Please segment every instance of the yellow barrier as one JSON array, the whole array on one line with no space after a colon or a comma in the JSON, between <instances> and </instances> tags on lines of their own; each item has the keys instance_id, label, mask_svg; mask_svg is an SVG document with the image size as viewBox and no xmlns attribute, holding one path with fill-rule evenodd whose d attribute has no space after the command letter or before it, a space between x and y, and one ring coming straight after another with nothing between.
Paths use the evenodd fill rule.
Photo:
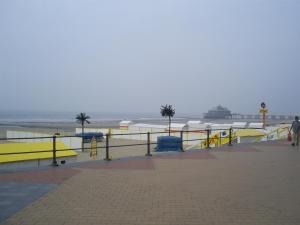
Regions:
<instances>
[{"instance_id":1,"label":"yellow barrier","mask_svg":"<svg viewBox=\"0 0 300 225\"><path fill-rule=\"evenodd\" d=\"M0 153L8 153L29 152L33 152L31 153L16 154L4 155L0 155L0 163L12 162L19 161L25 161L30 160L45 159L52 158L53 153L52 152L53 145L52 142L37 142L33 143L10 143L0 144ZM71 150L66 150L68 151L58 151L56 152L56 156L57 158L61 157L76 156L77 154L76 152ZM59 150L67 149L70 147L66 146L63 142L56 142L56 149ZM47 151L49 150L51 152L40 152L36 153L34 152L41 151Z\"/></svg>"},{"instance_id":2,"label":"yellow barrier","mask_svg":"<svg viewBox=\"0 0 300 225\"><path fill-rule=\"evenodd\" d=\"M222 146L223 145L228 144L230 139L229 140L229 135L228 135L224 137L220 138L221 136L222 130L221 132L217 132L209 137L209 146L214 147ZM208 147L207 142L207 140L205 140L201 143L200 147L202 148L206 148ZM231 140L233 141L236 140L237 136L236 132L232 132ZM229 134L229 130L228 131L227 129L226 134Z\"/></svg>"}]
</instances>

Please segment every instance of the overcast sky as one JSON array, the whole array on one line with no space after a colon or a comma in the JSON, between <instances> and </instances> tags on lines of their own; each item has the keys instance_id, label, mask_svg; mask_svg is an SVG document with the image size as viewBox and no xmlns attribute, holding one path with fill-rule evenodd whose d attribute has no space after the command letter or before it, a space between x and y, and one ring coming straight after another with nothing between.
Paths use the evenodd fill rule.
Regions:
<instances>
[{"instance_id":1,"label":"overcast sky","mask_svg":"<svg viewBox=\"0 0 300 225\"><path fill-rule=\"evenodd\" d=\"M294 0L105 0L0 0L0 110L29 110L121 112L157 112L162 104L172 104L179 113L195 114L204 112L220 103L235 112L246 113L257 113L261 101L265 101L272 113L289 113L300 112L299 90L300 82L300 0Z\"/></svg>"}]
</instances>

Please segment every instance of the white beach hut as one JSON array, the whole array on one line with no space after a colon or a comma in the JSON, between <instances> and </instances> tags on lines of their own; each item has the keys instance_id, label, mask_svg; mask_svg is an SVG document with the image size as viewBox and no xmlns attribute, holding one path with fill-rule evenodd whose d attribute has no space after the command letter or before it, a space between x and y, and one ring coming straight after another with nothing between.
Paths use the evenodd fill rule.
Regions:
<instances>
[{"instance_id":1,"label":"white beach hut","mask_svg":"<svg viewBox=\"0 0 300 225\"><path fill-rule=\"evenodd\" d=\"M201 123L197 124L197 127L189 127L189 130L204 130L211 129L212 125L214 125L214 123Z\"/></svg>"},{"instance_id":2,"label":"white beach hut","mask_svg":"<svg viewBox=\"0 0 300 225\"><path fill-rule=\"evenodd\" d=\"M263 127L263 123L250 123L248 127L251 128L262 129Z\"/></svg>"},{"instance_id":3,"label":"white beach hut","mask_svg":"<svg viewBox=\"0 0 300 225\"><path fill-rule=\"evenodd\" d=\"M136 123L138 124L130 125L129 128L128 128L130 132L137 133L154 132L164 132L167 128L167 126L165 125L146 124L142 123Z\"/></svg>"},{"instance_id":4,"label":"white beach hut","mask_svg":"<svg viewBox=\"0 0 300 225\"><path fill-rule=\"evenodd\" d=\"M188 121L187 124L189 128L193 129L197 129L201 127L201 121L199 120L195 121Z\"/></svg>"},{"instance_id":5,"label":"white beach hut","mask_svg":"<svg viewBox=\"0 0 300 225\"><path fill-rule=\"evenodd\" d=\"M229 129L234 125L230 124L212 124L211 127L213 130L225 130Z\"/></svg>"},{"instance_id":6,"label":"white beach hut","mask_svg":"<svg viewBox=\"0 0 300 225\"><path fill-rule=\"evenodd\" d=\"M180 123L171 123L170 129L172 130L170 131L180 131L184 130L187 126L186 124ZM168 130L168 127L167 128Z\"/></svg>"},{"instance_id":7,"label":"white beach hut","mask_svg":"<svg viewBox=\"0 0 300 225\"><path fill-rule=\"evenodd\" d=\"M247 122L233 122L232 127L235 128L245 128L247 126Z\"/></svg>"},{"instance_id":8,"label":"white beach hut","mask_svg":"<svg viewBox=\"0 0 300 225\"><path fill-rule=\"evenodd\" d=\"M124 120L119 123L120 127L120 129L128 129L131 124L132 126L133 122L128 120Z\"/></svg>"}]
</instances>

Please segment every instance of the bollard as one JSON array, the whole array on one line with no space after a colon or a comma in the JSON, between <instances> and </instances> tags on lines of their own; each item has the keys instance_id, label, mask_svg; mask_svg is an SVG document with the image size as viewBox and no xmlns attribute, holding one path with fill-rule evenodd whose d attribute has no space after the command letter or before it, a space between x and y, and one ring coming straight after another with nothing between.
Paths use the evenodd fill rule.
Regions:
<instances>
[{"instance_id":1,"label":"bollard","mask_svg":"<svg viewBox=\"0 0 300 225\"><path fill-rule=\"evenodd\" d=\"M109 156L109 136L111 135L107 134L106 135L106 156L105 160L108 161L110 161L111 160Z\"/></svg>"},{"instance_id":2,"label":"bollard","mask_svg":"<svg viewBox=\"0 0 300 225\"><path fill-rule=\"evenodd\" d=\"M146 152L145 156L152 156L152 154L150 152L150 144L151 146L150 139L150 132L147 132L147 154Z\"/></svg>"},{"instance_id":3,"label":"bollard","mask_svg":"<svg viewBox=\"0 0 300 225\"><path fill-rule=\"evenodd\" d=\"M210 130L209 129L205 130L207 131L207 141L206 139L207 143L207 149L210 149Z\"/></svg>"},{"instance_id":4,"label":"bollard","mask_svg":"<svg viewBox=\"0 0 300 225\"><path fill-rule=\"evenodd\" d=\"M229 130L229 142L228 146L232 146L232 126Z\"/></svg>"},{"instance_id":5,"label":"bollard","mask_svg":"<svg viewBox=\"0 0 300 225\"><path fill-rule=\"evenodd\" d=\"M183 131L180 131L181 143L181 144L180 148L182 152L184 151L183 146Z\"/></svg>"},{"instance_id":6,"label":"bollard","mask_svg":"<svg viewBox=\"0 0 300 225\"><path fill-rule=\"evenodd\" d=\"M53 160L52 165L54 166L58 166L57 160L56 157L56 136L53 136Z\"/></svg>"}]
</instances>

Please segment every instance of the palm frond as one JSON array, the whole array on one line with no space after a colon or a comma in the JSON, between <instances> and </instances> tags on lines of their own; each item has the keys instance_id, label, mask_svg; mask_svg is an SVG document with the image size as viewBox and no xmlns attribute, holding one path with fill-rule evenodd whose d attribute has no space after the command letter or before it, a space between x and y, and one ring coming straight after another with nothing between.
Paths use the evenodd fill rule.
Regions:
<instances>
[{"instance_id":1,"label":"palm frond","mask_svg":"<svg viewBox=\"0 0 300 225\"><path fill-rule=\"evenodd\" d=\"M172 105L165 104L167 105L162 105L160 109L161 115L164 117L173 117L175 114L175 109L173 109Z\"/></svg>"},{"instance_id":2,"label":"palm frond","mask_svg":"<svg viewBox=\"0 0 300 225\"><path fill-rule=\"evenodd\" d=\"M77 123L83 124L85 123L90 124L90 121L87 120L90 119L90 116L86 115L86 113L81 113L83 112L79 113L78 116L77 114L75 118Z\"/></svg>"}]
</instances>

